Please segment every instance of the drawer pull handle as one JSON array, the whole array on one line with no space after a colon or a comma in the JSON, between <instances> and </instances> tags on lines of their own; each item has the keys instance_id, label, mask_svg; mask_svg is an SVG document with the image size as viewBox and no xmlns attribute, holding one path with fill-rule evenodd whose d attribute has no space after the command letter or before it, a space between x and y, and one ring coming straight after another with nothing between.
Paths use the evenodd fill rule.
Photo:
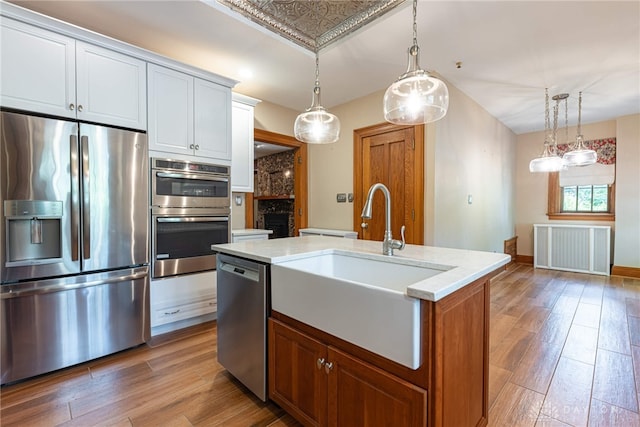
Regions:
<instances>
[{"instance_id":1,"label":"drawer pull handle","mask_svg":"<svg viewBox=\"0 0 640 427\"><path fill-rule=\"evenodd\" d=\"M171 315L176 314L181 311L179 310L181 309L177 309L177 310L170 312L166 312L163 314L167 315Z\"/></svg>"},{"instance_id":2,"label":"drawer pull handle","mask_svg":"<svg viewBox=\"0 0 640 427\"><path fill-rule=\"evenodd\" d=\"M325 359L323 358L319 358L316 363L317 367L318 370L322 369L322 368L325 364Z\"/></svg>"},{"instance_id":3,"label":"drawer pull handle","mask_svg":"<svg viewBox=\"0 0 640 427\"><path fill-rule=\"evenodd\" d=\"M332 362L328 362L324 365L325 371L328 375L329 374L333 367L333 363Z\"/></svg>"}]
</instances>

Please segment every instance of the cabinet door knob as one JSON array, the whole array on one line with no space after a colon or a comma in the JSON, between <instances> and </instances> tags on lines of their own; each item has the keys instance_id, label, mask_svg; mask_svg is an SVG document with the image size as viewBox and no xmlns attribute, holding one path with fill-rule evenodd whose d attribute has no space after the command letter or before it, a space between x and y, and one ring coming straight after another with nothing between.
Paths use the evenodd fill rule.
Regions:
<instances>
[{"instance_id":1,"label":"cabinet door knob","mask_svg":"<svg viewBox=\"0 0 640 427\"><path fill-rule=\"evenodd\" d=\"M361 228L366 229L368 228L368 223L364 222L361 223Z\"/></svg>"},{"instance_id":2,"label":"cabinet door knob","mask_svg":"<svg viewBox=\"0 0 640 427\"><path fill-rule=\"evenodd\" d=\"M322 368L325 364L325 359L323 358L319 358L316 363L317 367L317 369L322 369Z\"/></svg>"},{"instance_id":3,"label":"cabinet door knob","mask_svg":"<svg viewBox=\"0 0 640 427\"><path fill-rule=\"evenodd\" d=\"M192 149L194 149L194 147L195 149L194 144L190 144L189 148Z\"/></svg>"},{"instance_id":4,"label":"cabinet door knob","mask_svg":"<svg viewBox=\"0 0 640 427\"><path fill-rule=\"evenodd\" d=\"M325 371L328 375L329 374L333 367L333 363L332 362L328 362L324 364Z\"/></svg>"},{"instance_id":5,"label":"cabinet door knob","mask_svg":"<svg viewBox=\"0 0 640 427\"><path fill-rule=\"evenodd\" d=\"M199 150L199 146L197 143L195 146L196 151L197 150Z\"/></svg>"},{"instance_id":6,"label":"cabinet door knob","mask_svg":"<svg viewBox=\"0 0 640 427\"><path fill-rule=\"evenodd\" d=\"M75 109L75 105L72 103L69 104L69 109L73 111Z\"/></svg>"},{"instance_id":7,"label":"cabinet door knob","mask_svg":"<svg viewBox=\"0 0 640 427\"><path fill-rule=\"evenodd\" d=\"M82 105L78 105L77 109L80 113L81 112L83 111L83 107Z\"/></svg>"}]
</instances>

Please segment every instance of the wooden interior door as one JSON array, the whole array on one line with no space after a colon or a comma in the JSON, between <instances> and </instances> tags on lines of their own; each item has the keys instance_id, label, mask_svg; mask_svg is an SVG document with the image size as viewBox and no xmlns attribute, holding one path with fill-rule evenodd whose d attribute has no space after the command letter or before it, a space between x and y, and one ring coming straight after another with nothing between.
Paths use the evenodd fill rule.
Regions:
<instances>
[{"instance_id":1,"label":"wooden interior door","mask_svg":"<svg viewBox=\"0 0 640 427\"><path fill-rule=\"evenodd\" d=\"M401 126L384 123L354 131L354 230L358 230L358 239L382 241L385 229L385 201L382 193L377 190L373 200L372 218L366 221L360 217L370 187L377 182L384 184L389 190L391 197L391 230L394 238L399 239L402 225L406 226L405 237L407 243L424 244L424 126Z\"/></svg>"}]
</instances>

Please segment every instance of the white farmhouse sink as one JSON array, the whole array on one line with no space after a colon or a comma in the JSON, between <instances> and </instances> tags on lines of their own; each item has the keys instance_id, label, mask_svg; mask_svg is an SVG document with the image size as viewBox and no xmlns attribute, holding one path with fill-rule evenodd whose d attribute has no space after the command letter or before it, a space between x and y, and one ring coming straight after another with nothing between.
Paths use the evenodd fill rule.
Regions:
<instances>
[{"instance_id":1,"label":"white farmhouse sink","mask_svg":"<svg viewBox=\"0 0 640 427\"><path fill-rule=\"evenodd\" d=\"M303 258L271 265L271 282L272 306L274 310L413 369L417 369L421 363L420 345L421 341L420 300L406 296L405 291L408 286L443 272L453 267L414 262L388 256L334 250L329 253L318 254Z\"/></svg>"}]
</instances>

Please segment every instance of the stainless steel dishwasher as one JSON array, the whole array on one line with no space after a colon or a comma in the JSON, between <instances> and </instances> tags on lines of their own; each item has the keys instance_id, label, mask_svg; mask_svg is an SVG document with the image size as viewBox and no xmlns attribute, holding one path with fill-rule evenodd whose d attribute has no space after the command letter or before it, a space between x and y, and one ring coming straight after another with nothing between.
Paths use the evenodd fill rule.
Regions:
<instances>
[{"instance_id":1,"label":"stainless steel dishwasher","mask_svg":"<svg viewBox=\"0 0 640 427\"><path fill-rule=\"evenodd\" d=\"M267 321L269 302L269 286L268 265L219 253L217 259L217 301L218 305L217 320L217 350L219 363L263 401L267 401Z\"/></svg>"}]
</instances>

